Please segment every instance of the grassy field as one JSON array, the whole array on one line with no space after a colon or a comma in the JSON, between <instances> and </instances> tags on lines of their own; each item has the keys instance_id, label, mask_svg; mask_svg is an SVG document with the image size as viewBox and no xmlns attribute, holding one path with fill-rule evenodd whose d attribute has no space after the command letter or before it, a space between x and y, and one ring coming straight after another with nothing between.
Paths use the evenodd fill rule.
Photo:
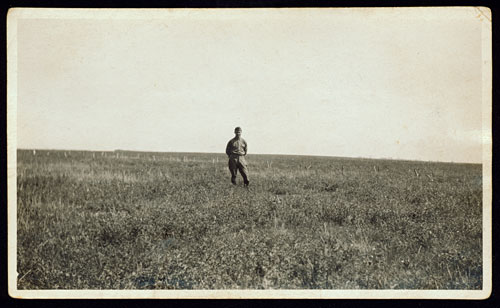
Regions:
<instances>
[{"instance_id":1,"label":"grassy field","mask_svg":"<svg viewBox=\"0 0 500 308\"><path fill-rule=\"evenodd\" d=\"M240 176L238 186L232 187L225 154L46 151L19 150L17 169L18 289L375 289L482 289L482 188L481 165L295 156L248 155L251 189L244 189Z\"/></svg>"}]
</instances>

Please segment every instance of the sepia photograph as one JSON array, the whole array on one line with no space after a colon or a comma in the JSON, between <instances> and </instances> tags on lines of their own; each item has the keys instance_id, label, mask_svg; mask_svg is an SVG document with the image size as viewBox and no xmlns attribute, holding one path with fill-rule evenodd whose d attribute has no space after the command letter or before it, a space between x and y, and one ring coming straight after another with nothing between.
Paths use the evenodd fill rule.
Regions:
<instances>
[{"instance_id":1,"label":"sepia photograph","mask_svg":"<svg viewBox=\"0 0 500 308\"><path fill-rule=\"evenodd\" d=\"M7 16L8 252L9 295L16 298L386 298L485 299L491 294L491 163L492 54L491 10L484 7L416 7L408 8L259 8L237 9L70 9L12 8Z\"/></svg>"}]
</instances>

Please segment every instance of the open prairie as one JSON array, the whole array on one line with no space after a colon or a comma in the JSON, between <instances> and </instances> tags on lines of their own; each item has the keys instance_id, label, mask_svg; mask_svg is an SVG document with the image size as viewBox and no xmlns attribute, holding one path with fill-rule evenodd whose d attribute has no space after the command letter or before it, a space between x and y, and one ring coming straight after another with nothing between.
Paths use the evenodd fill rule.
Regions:
<instances>
[{"instance_id":1,"label":"open prairie","mask_svg":"<svg viewBox=\"0 0 500 308\"><path fill-rule=\"evenodd\" d=\"M482 186L481 165L301 156L249 155L250 189L245 189L239 176L237 186L231 186L225 154L60 151L18 150L17 155L17 265L19 289L365 289L482 289Z\"/></svg>"}]
</instances>

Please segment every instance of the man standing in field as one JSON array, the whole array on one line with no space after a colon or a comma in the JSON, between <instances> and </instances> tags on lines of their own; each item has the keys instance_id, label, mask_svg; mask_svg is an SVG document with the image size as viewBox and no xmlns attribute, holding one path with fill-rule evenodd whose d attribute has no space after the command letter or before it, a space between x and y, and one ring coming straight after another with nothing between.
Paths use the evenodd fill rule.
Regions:
<instances>
[{"instance_id":1,"label":"man standing in field","mask_svg":"<svg viewBox=\"0 0 500 308\"><path fill-rule=\"evenodd\" d=\"M249 183L248 176L247 163L245 159L247 152L247 144L245 140L241 138L242 130L239 126L234 129L235 137L230 140L227 145L226 149L226 153L229 160L228 164L231 175L231 181L233 185L236 185L236 178L238 170L239 170L243 178L245 187L248 187Z\"/></svg>"}]
</instances>

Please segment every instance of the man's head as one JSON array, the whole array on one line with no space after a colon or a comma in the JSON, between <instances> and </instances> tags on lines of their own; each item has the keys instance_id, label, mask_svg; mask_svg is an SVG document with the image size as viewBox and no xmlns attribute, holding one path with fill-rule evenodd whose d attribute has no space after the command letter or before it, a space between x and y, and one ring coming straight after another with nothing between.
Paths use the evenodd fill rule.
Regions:
<instances>
[{"instance_id":1,"label":"man's head","mask_svg":"<svg viewBox=\"0 0 500 308\"><path fill-rule=\"evenodd\" d=\"M239 138L241 137L242 129L240 127L236 127L234 130L235 135L238 139Z\"/></svg>"}]
</instances>

